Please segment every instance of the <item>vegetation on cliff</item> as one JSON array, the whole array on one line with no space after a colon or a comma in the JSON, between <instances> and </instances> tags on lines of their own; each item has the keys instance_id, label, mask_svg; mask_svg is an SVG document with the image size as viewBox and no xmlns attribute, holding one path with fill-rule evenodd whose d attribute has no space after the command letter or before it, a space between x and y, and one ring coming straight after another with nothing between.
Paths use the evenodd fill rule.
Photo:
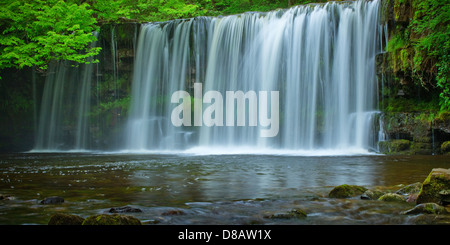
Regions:
<instances>
[{"instance_id":1,"label":"vegetation on cliff","mask_svg":"<svg viewBox=\"0 0 450 245\"><path fill-rule=\"evenodd\" d=\"M394 24L391 31L391 36L387 46L387 50L390 58L390 65L395 75L403 85L413 91L423 90L431 95L434 91L439 97L439 110L446 111L450 109L450 67L449 63L450 55L450 41L448 38L450 35L450 6L445 1L431 0L417 1L419 0L391 0L393 3ZM432 95L429 101L433 105L435 101ZM410 94L409 99L417 99L416 96Z\"/></svg>"}]
</instances>

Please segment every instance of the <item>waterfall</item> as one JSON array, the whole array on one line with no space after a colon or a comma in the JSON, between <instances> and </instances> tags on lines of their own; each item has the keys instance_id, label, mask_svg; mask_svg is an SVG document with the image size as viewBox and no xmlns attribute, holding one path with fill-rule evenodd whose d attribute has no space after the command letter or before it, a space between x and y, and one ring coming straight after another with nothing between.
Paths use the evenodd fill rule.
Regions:
<instances>
[{"instance_id":1,"label":"waterfall","mask_svg":"<svg viewBox=\"0 0 450 245\"><path fill-rule=\"evenodd\" d=\"M51 63L47 72L41 102L39 117L35 116L37 121L35 146L33 151L50 151L71 150L82 151L90 149L89 122L89 117L91 97L91 87L94 64L85 64L77 66L73 62L63 61ZM90 44L95 47L97 42ZM35 108L35 114L38 109ZM94 35L98 36L96 32Z\"/></svg>"},{"instance_id":2,"label":"waterfall","mask_svg":"<svg viewBox=\"0 0 450 245\"><path fill-rule=\"evenodd\" d=\"M45 83L38 123L37 130L35 150L40 151L44 150L48 151L59 150L85 150L89 148L88 116L90 105L90 98L91 76L93 65L84 65L79 69L73 68L69 62L59 62L50 66Z\"/></svg>"},{"instance_id":3,"label":"waterfall","mask_svg":"<svg viewBox=\"0 0 450 245\"><path fill-rule=\"evenodd\" d=\"M124 148L128 150L174 150L201 147L226 149L224 147L299 150L310 150L327 149L332 150L361 149L366 150L372 147L372 117L377 109L378 89L375 72L375 55L381 51L383 27L379 17L380 0L305 5L266 13L251 13L222 17L203 17L159 23L149 23L141 26L133 75L130 110L125 135ZM279 133L274 137L260 137L261 125L250 125L250 112L253 98L249 92L255 91L257 103L261 107L261 91L279 91ZM171 113L178 104L171 101L171 95L177 91L186 91L182 101L189 100L193 110L188 110L182 115L191 119L192 124L179 127L171 123ZM246 113L245 125L237 126L236 118L240 115L225 114L225 105L237 109L238 103L225 97L230 92L242 91L246 95L245 104L239 104ZM203 125L201 113L211 112L217 125ZM205 100L204 95L209 91L215 91L211 100ZM211 111L213 104L224 109ZM275 112L269 108L269 114L273 116ZM234 126L226 126L224 122L230 122ZM266 105L270 108L272 96ZM200 108L201 112L191 111Z\"/></svg>"}]
</instances>

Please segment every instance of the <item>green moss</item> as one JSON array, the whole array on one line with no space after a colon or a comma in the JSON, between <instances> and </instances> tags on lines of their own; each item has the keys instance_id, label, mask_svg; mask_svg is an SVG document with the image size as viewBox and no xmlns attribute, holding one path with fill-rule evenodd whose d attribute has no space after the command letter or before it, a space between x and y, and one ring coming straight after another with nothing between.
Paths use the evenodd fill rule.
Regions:
<instances>
[{"instance_id":1,"label":"green moss","mask_svg":"<svg viewBox=\"0 0 450 245\"><path fill-rule=\"evenodd\" d=\"M450 112L446 111L443 111L439 113L434 119L435 122L438 123L450 123Z\"/></svg>"},{"instance_id":2,"label":"green moss","mask_svg":"<svg viewBox=\"0 0 450 245\"><path fill-rule=\"evenodd\" d=\"M397 139L399 140L392 140L379 142L379 146L380 152L385 153L383 154L403 153L406 151L410 150L410 148L411 144L409 140L401 139Z\"/></svg>"},{"instance_id":3,"label":"green moss","mask_svg":"<svg viewBox=\"0 0 450 245\"><path fill-rule=\"evenodd\" d=\"M411 144L411 154L420 155L431 155L433 151L432 143L416 142L415 142ZM422 140L424 140L423 138Z\"/></svg>"},{"instance_id":4,"label":"green moss","mask_svg":"<svg viewBox=\"0 0 450 245\"><path fill-rule=\"evenodd\" d=\"M444 214L448 213L444 207L439 205L435 203L422 203L424 204L420 204L409 210L400 213L403 214Z\"/></svg>"},{"instance_id":5,"label":"green moss","mask_svg":"<svg viewBox=\"0 0 450 245\"><path fill-rule=\"evenodd\" d=\"M391 98L386 98L383 102L384 107L382 109L383 111L388 112L429 112L437 114L439 110L439 102L436 98L429 100L413 98L395 97L389 97ZM429 118L429 120L434 119L434 118Z\"/></svg>"},{"instance_id":6,"label":"green moss","mask_svg":"<svg viewBox=\"0 0 450 245\"><path fill-rule=\"evenodd\" d=\"M84 219L81 217L76 215L66 214L56 214L52 215L49 221L48 225L80 225L83 223Z\"/></svg>"},{"instance_id":7,"label":"green moss","mask_svg":"<svg viewBox=\"0 0 450 245\"><path fill-rule=\"evenodd\" d=\"M367 189L366 188L361 186L351 185L344 184L344 185L337 186L332 190L330 191L329 196L329 197L334 198L345 198L352 197L363 194Z\"/></svg>"},{"instance_id":8,"label":"green moss","mask_svg":"<svg viewBox=\"0 0 450 245\"><path fill-rule=\"evenodd\" d=\"M398 194L417 194L419 193L422 186L422 183L420 182L416 182L418 183L411 184L404 187L397 191L395 192Z\"/></svg>"},{"instance_id":9,"label":"green moss","mask_svg":"<svg viewBox=\"0 0 450 245\"><path fill-rule=\"evenodd\" d=\"M100 215L88 216L81 225L140 225L142 224L139 219L136 218L132 216L115 214L111 215L102 214Z\"/></svg>"},{"instance_id":10,"label":"green moss","mask_svg":"<svg viewBox=\"0 0 450 245\"><path fill-rule=\"evenodd\" d=\"M398 152L401 151L408 150L410 146L410 142L409 140L401 139L399 140L392 140L391 143L391 147L392 151Z\"/></svg>"},{"instance_id":11,"label":"green moss","mask_svg":"<svg viewBox=\"0 0 450 245\"><path fill-rule=\"evenodd\" d=\"M394 14L393 18L396 23L390 34L391 38L387 44L386 48L389 53L389 65L397 76L401 77L402 84L408 84L414 90L424 88L427 95L432 91L438 91L432 96L439 99L439 104L440 110L450 110L450 82L449 84L450 66L448 65L449 47L448 36L450 32L450 28L448 28L448 14L450 6L441 1L435 0L395 0L391 3L394 10Z\"/></svg>"},{"instance_id":12,"label":"green moss","mask_svg":"<svg viewBox=\"0 0 450 245\"><path fill-rule=\"evenodd\" d=\"M445 141L447 142L442 143L441 148L441 152L445 154L448 153L450 153L450 141Z\"/></svg>"},{"instance_id":13,"label":"green moss","mask_svg":"<svg viewBox=\"0 0 450 245\"><path fill-rule=\"evenodd\" d=\"M439 203L440 199L439 193L440 191L450 189L450 179L449 174L450 170L444 169L433 169L423 183L421 190L417 199L417 203L426 203L430 202Z\"/></svg>"},{"instance_id":14,"label":"green moss","mask_svg":"<svg viewBox=\"0 0 450 245\"><path fill-rule=\"evenodd\" d=\"M383 195L377 200L389 202L406 202L406 200L401 195L393 193L388 193Z\"/></svg>"}]
</instances>

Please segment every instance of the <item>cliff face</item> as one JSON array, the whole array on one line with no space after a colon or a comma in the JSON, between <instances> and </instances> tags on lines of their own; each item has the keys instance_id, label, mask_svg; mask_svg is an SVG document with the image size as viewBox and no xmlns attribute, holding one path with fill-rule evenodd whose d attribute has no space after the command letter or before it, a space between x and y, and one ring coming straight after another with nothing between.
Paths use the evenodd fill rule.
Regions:
<instances>
[{"instance_id":1,"label":"cliff face","mask_svg":"<svg viewBox=\"0 0 450 245\"><path fill-rule=\"evenodd\" d=\"M387 25L388 42L386 46L386 52L377 55L376 61L380 95L380 108L383 112L380 118L386 140L379 143L379 149L381 153L400 154L445 154L447 151L444 143L450 140L450 113L440 111L438 103L439 92L434 81L433 69L434 64L431 57L429 63L423 63L419 66L414 61L414 52L418 52L410 43L420 38L420 34L411 31L411 24L417 3L412 0L385 0L383 12Z\"/></svg>"}]
</instances>

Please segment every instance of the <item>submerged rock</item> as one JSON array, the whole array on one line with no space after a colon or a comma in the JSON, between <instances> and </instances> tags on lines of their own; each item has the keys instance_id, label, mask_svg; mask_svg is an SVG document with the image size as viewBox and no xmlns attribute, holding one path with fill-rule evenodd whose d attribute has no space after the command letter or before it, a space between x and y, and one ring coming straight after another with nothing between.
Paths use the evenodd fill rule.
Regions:
<instances>
[{"instance_id":1,"label":"submerged rock","mask_svg":"<svg viewBox=\"0 0 450 245\"><path fill-rule=\"evenodd\" d=\"M109 210L109 213L123 213L138 212L142 212L142 210L138 208L134 208L129 206L124 206L122 207L114 207Z\"/></svg>"},{"instance_id":2,"label":"submerged rock","mask_svg":"<svg viewBox=\"0 0 450 245\"><path fill-rule=\"evenodd\" d=\"M56 196L51 196L53 197L48 197L41 201L41 204L57 204L62 203L64 202L64 198Z\"/></svg>"},{"instance_id":3,"label":"submerged rock","mask_svg":"<svg viewBox=\"0 0 450 245\"><path fill-rule=\"evenodd\" d=\"M406 202L405 198L401 195L393 193L387 193L383 195L377 200L389 202Z\"/></svg>"},{"instance_id":4,"label":"submerged rock","mask_svg":"<svg viewBox=\"0 0 450 245\"><path fill-rule=\"evenodd\" d=\"M363 194L363 193L368 190L366 188L361 186L351 185L344 184L344 185L337 186L332 190L330 191L329 196L329 197L334 198L345 198L357 196Z\"/></svg>"},{"instance_id":5,"label":"submerged rock","mask_svg":"<svg viewBox=\"0 0 450 245\"><path fill-rule=\"evenodd\" d=\"M414 208L400 213L403 214L447 214L448 212L444 207L439 205L435 203L424 203L416 205Z\"/></svg>"},{"instance_id":6,"label":"submerged rock","mask_svg":"<svg viewBox=\"0 0 450 245\"><path fill-rule=\"evenodd\" d=\"M185 213L181 210L170 210L168 211L164 212L161 214L165 216L176 215L184 215Z\"/></svg>"},{"instance_id":7,"label":"submerged rock","mask_svg":"<svg viewBox=\"0 0 450 245\"><path fill-rule=\"evenodd\" d=\"M48 225L80 225L83 223L84 219L84 218L81 217L76 215L68 214L63 214L60 213L52 215L48 223Z\"/></svg>"},{"instance_id":8,"label":"submerged rock","mask_svg":"<svg viewBox=\"0 0 450 245\"><path fill-rule=\"evenodd\" d=\"M99 214L101 215L96 215L90 216L83 221L82 225L142 225L141 221L133 216L117 214L108 215L106 214Z\"/></svg>"},{"instance_id":9,"label":"submerged rock","mask_svg":"<svg viewBox=\"0 0 450 245\"><path fill-rule=\"evenodd\" d=\"M302 218L306 218L307 216L306 212L300 209L293 209L293 210L285 212L281 212L272 214L269 214L264 216L265 218L274 219L283 219Z\"/></svg>"},{"instance_id":10,"label":"submerged rock","mask_svg":"<svg viewBox=\"0 0 450 245\"><path fill-rule=\"evenodd\" d=\"M434 168L430 173L423 183L422 187L417 199L417 204L423 203L427 203L431 202L441 204L447 200L445 195L440 195L440 191L449 190L450 188L450 169Z\"/></svg>"},{"instance_id":11,"label":"submerged rock","mask_svg":"<svg viewBox=\"0 0 450 245\"><path fill-rule=\"evenodd\" d=\"M9 195L0 195L0 200L14 200L15 198L13 196Z\"/></svg>"}]
</instances>

